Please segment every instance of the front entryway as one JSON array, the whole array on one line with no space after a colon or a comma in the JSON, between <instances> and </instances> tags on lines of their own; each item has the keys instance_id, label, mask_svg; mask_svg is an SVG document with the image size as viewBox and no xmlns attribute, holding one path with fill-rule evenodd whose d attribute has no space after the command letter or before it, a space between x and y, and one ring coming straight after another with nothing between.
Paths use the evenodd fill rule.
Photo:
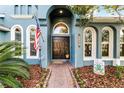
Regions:
<instances>
[{"instance_id":1,"label":"front entryway","mask_svg":"<svg viewBox=\"0 0 124 93\"><path fill-rule=\"evenodd\" d=\"M53 36L52 39L52 59L69 59L70 57L70 41L69 37L59 36Z\"/></svg>"},{"instance_id":2,"label":"front entryway","mask_svg":"<svg viewBox=\"0 0 124 93\"><path fill-rule=\"evenodd\" d=\"M72 29L73 15L69 9L68 9L64 6L55 6L52 11L51 9L48 17L48 49L47 47L48 51L48 60L52 63L61 63L70 62L71 64L72 54L72 45L71 47L72 41Z\"/></svg>"}]
</instances>

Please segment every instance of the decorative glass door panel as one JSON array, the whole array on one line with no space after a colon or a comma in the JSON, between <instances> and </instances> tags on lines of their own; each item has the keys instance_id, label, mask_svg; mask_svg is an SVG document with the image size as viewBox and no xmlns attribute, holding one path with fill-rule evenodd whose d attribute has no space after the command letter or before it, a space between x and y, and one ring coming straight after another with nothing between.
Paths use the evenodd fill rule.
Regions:
<instances>
[{"instance_id":1,"label":"decorative glass door panel","mask_svg":"<svg viewBox=\"0 0 124 93\"><path fill-rule=\"evenodd\" d=\"M52 59L69 59L70 57L70 46L69 37L59 36L52 36Z\"/></svg>"}]
</instances>

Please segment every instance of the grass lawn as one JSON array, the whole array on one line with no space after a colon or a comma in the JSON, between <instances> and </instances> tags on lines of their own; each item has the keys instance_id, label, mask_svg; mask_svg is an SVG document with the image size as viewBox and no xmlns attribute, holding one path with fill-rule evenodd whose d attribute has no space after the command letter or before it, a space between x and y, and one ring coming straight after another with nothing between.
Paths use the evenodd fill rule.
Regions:
<instances>
[{"instance_id":1,"label":"grass lawn","mask_svg":"<svg viewBox=\"0 0 124 93\"><path fill-rule=\"evenodd\" d=\"M112 66L106 66L105 69L105 75L98 75L93 73L93 66L86 66L84 67L73 69L72 70L78 83L81 88L124 88L124 69L123 69L124 67L119 70L120 72L121 70L121 73L117 73L118 69L116 67Z\"/></svg>"},{"instance_id":2,"label":"grass lawn","mask_svg":"<svg viewBox=\"0 0 124 93\"><path fill-rule=\"evenodd\" d=\"M29 71L31 76L30 80L25 80L21 78L18 78L18 80L22 82L25 88L32 88L36 87L40 88L41 87L42 88L45 80L48 74L49 70L47 69L48 70L44 69L43 69L38 65L30 65L29 67Z\"/></svg>"}]
</instances>

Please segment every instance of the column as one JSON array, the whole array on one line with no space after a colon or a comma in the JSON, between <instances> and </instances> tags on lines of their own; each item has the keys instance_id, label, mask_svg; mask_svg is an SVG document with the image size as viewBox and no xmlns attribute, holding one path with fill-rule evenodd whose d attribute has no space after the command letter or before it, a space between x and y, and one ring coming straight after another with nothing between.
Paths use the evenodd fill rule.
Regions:
<instances>
[{"instance_id":1,"label":"column","mask_svg":"<svg viewBox=\"0 0 124 93\"><path fill-rule=\"evenodd\" d=\"M79 27L75 27L75 67L82 67L83 65L83 30L82 32L83 28L82 28L78 26Z\"/></svg>"},{"instance_id":2,"label":"column","mask_svg":"<svg viewBox=\"0 0 124 93\"><path fill-rule=\"evenodd\" d=\"M102 48L101 44L102 40L102 31L101 33L102 29L100 26L98 29L97 27L97 38L96 42L97 46L96 44L97 48L96 46L97 49L96 54L96 59L101 59L102 57L102 53L101 48Z\"/></svg>"},{"instance_id":3,"label":"column","mask_svg":"<svg viewBox=\"0 0 124 93\"><path fill-rule=\"evenodd\" d=\"M115 53L114 58L113 66L114 64L114 66L119 65L120 65L120 32L121 28L120 27L116 27L116 29L114 37L114 43L113 41L114 45L113 43L114 47L114 52L112 53Z\"/></svg>"}]
</instances>

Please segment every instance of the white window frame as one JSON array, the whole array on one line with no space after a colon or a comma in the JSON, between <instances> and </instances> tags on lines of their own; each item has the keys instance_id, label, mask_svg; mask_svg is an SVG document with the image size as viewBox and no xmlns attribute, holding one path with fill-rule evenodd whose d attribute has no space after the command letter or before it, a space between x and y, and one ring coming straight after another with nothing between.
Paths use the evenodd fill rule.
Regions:
<instances>
[{"instance_id":1,"label":"white window frame","mask_svg":"<svg viewBox=\"0 0 124 93\"><path fill-rule=\"evenodd\" d=\"M84 60L95 60L96 58L96 30L92 27L86 27L83 32L83 54ZM92 52L91 50L92 54L91 52L91 57L86 57L85 54L85 31L88 31L86 30L91 30L92 34Z\"/></svg>"},{"instance_id":2,"label":"white window frame","mask_svg":"<svg viewBox=\"0 0 124 93\"><path fill-rule=\"evenodd\" d=\"M32 5L31 5L31 14L28 14L28 6L30 6L30 5L28 5L26 6L26 5L14 5L14 14L13 15L10 15L12 18L14 18L14 19L32 19L32 18L34 15L32 15ZM22 7L24 8L24 11L23 11ZM22 13L21 12L22 11ZM17 11L16 10L17 10ZM23 13L24 12L24 13Z\"/></svg>"},{"instance_id":3,"label":"white window frame","mask_svg":"<svg viewBox=\"0 0 124 93\"><path fill-rule=\"evenodd\" d=\"M21 25L15 24L17 25L13 25L11 28L11 41L15 41L15 30L18 26L21 30L21 42L22 46L21 46L23 49L23 29ZM20 56L13 56L16 58L23 58L23 52L22 50L22 55Z\"/></svg>"},{"instance_id":4,"label":"white window frame","mask_svg":"<svg viewBox=\"0 0 124 93\"><path fill-rule=\"evenodd\" d=\"M123 60L124 60L124 56L120 56L120 59ZM120 31L120 33L123 29L124 31L124 27L122 27ZM120 42L120 44L124 44L124 42ZM120 47L119 49L119 54L120 52ZM120 35L121 37L121 34ZM119 41L120 41L120 40L119 39Z\"/></svg>"},{"instance_id":5,"label":"white window frame","mask_svg":"<svg viewBox=\"0 0 124 93\"><path fill-rule=\"evenodd\" d=\"M27 5L27 15L32 15L32 5Z\"/></svg>"},{"instance_id":6,"label":"white window frame","mask_svg":"<svg viewBox=\"0 0 124 93\"><path fill-rule=\"evenodd\" d=\"M70 33L68 25L64 22L59 22L55 24L53 28L52 33L53 35L68 35ZM68 33L61 33L57 34L53 34L55 28L58 24L63 24L67 27L68 31Z\"/></svg>"},{"instance_id":7,"label":"white window frame","mask_svg":"<svg viewBox=\"0 0 124 93\"><path fill-rule=\"evenodd\" d=\"M108 30L109 32L109 42L102 42L101 40L101 54L102 52L102 44L109 44L109 56L103 56L105 57L102 56L103 61L104 59L107 60L113 60L113 29L112 28L107 26L108 27L105 27L101 30L103 31L104 30ZM102 33L102 32L101 31L101 33ZM102 36L101 37L102 39Z\"/></svg>"},{"instance_id":8,"label":"white window frame","mask_svg":"<svg viewBox=\"0 0 124 93\"><path fill-rule=\"evenodd\" d=\"M30 30L33 26L36 30L36 25L30 25L27 27L26 34L26 55L27 53L26 57L29 59L38 59L39 57L39 50L37 50L36 56L30 56Z\"/></svg>"}]
</instances>

